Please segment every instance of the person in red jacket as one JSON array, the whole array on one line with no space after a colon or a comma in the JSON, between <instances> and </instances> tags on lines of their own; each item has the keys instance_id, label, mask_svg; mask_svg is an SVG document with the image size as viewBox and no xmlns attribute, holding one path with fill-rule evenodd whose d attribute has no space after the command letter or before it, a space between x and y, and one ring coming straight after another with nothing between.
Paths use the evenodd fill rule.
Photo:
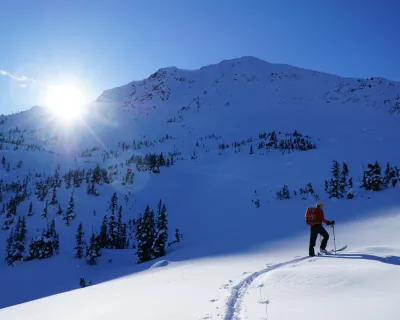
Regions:
<instances>
[{"instance_id":1,"label":"person in red jacket","mask_svg":"<svg viewBox=\"0 0 400 320\"><path fill-rule=\"evenodd\" d=\"M334 225L336 221L330 221L326 220L324 214L323 210L324 204L318 201L315 208L311 208L307 209L306 216L306 222L310 227L309 256L315 256L315 252L314 249L318 235L319 233L323 238L320 247L320 253L327 253L326 248L329 239L329 235L327 231L323 227L322 223L329 225Z\"/></svg>"}]
</instances>

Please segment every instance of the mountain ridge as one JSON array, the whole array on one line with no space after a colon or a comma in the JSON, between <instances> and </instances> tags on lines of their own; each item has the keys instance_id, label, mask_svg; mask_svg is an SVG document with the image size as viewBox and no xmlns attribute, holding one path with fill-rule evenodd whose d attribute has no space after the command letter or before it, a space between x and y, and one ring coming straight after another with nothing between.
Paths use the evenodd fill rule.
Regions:
<instances>
[{"instance_id":1,"label":"mountain ridge","mask_svg":"<svg viewBox=\"0 0 400 320\"><path fill-rule=\"evenodd\" d=\"M188 70L171 67L159 69L144 80L133 81L125 85L106 90L99 96L96 102L107 102L109 98L113 103L119 103L122 97L121 106L125 108L152 98L152 93L156 92L156 97L163 101L168 100L171 93L170 86L179 81L183 86L185 82L189 82L189 89L191 88L190 84L196 81L205 82L203 92L217 85L225 77L232 77L227 81L239 81L246 77L247 82L262 81L267 82L287 81L286 85L291 85L298 80L310 81L316 83L321 80L326 81L324 92L318 92L318 98L324 99L328 104L334 100L343 98L347 94L357 96L355 92L362 90L367 91L376 87L380 90L385 89L390 95L391 88L395 88L394 98L372 103L374 107L381 107L389 103L389 112L399 114L400 98L399 99L400 84L380 77L372 77L368 79L344 77L319 71L315 71L286 64L273 64L255 57L245 56L244 57L221 61L221 62L204 66L198 69ZM144 94L140 95L136 92L144 86ZM239 71L228 70L234 68L238 66ZM313 77L322 78L314 81ZM353 101L361 98L354 97ZM202 92L195 93L200 96Z\"/></svg>"}]
</instances>

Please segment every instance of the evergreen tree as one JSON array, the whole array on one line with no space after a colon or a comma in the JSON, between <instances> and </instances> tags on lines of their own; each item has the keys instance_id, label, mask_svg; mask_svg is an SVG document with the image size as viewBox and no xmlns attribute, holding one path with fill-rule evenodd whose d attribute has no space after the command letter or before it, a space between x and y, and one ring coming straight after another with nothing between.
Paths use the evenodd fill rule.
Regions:
<instances>
[{"instance_id":1,"label":"evergreen tree","mask_svg":"<svg viewBox=\"0 0 400 320\"><path fill-rule=\"evenodd\" d=\"M289 199L291 198L290 193L290 192L287 185L285 184L281 190L276 193L276 198L279 200Z\"/></svg>"},{"instance_id":2,"label":"evergreen tree","mask_svg":"<svg viewBox=\"0 0 400 320\"><path fill-rule=\"evenodd\" d=\"M140 213L139 216L136 221L135 230L136 246L137 250L136 253L138 258L137 263L140 263L148 260L145 259L149 256L145 251L146 249L145 244L144 223L143 217Z\"/></svg>"},{"instance_id":3,"label":"evergreen tree","mask_svg":"<svg viewBox=\"0 0 400 320\"><path fill-rule=\"evenodd\" d=\"M25 250L24 242L25 240L26 226L24 226L22 221L19 217L18 220L15 230L14 228L13 245L14 246L13 259L15 261L22 261Z\"/></svg>"},{"instance_id":4,"label":"evergreen tree","mask_svg":"<svg viewBox=\"0 0 400 320\"><path fill-rule=\"evenodd\" d=\"M59 203L58 202L56 192L56 186L58 185L54 184L53 186L52 193L52 198L50 203L51 205L55 205Z\"/></svg>"},{"instance_id":5,"label":"evergreen tree","mask_svg":"<svg viewBox=\"0 0 400 320\"><path fill-rule=\"evenodd\" d=\"M28 212L28 216L32 216L33 206L31 201L29 207Z\"/></svg>"},{"instance_id":6,"label":"evergreen tree","mask_svg":"<svg viewBox=\"0 0 400 320\"><path fill-rule=\"evenodd\" d=\"M31 239L29 246L29 251L28 253L27 260L31 260L34 259L39 258L40 254L39 253L39 241L34 241L36 240Z\"/></svg>"},{"instance_id":7,"label":"evergreen tree","mask_svg":"<svg viewBox=\"0 0 400 320\"><path fill-rule=\"evenodd\" d=\"M63 211L59 203L58 206L57 215L60 215L60 217L63 213Z\"/></svg>"},{"instance_id":8,"label":"evergreen tree","mask_svg":"<svg viewBox=\"0 0 400 320\"><path fill-rule=\"evenodd\" d=\"M43 236L42 238L47 242L45 246L47 252L46 257L50 257L54 255L59 253L59 236L56 231L56 229L55 222L54 217L48 226L46 231L44 231Z\"/></svg>"},{"instance_id":9,"label":"evergreen tree","mask_svg":"<svg viewBox=\"0 0 400 320\"><path fill-rule=\"evenodd\" d=\"M348 178L347 178L349 173L348 166L345 162L343 162L342 167L342 171L340 175L339 187L339 191L340 195L343 195L345 193L348 186Z\"/></svg>"},{"instance_id":10,"label":"evergreen tree","mask_svg":"<svg viewBox=\"0 0 400 320\"><path fill-rule=\"evenodd\" d=\"M137 249L138 263L149 261L153 258L153 245L155 236L155 232L154 213L147 204L143 217L140 215L137 221L136 235Z\"/></svg>"},{"instance_id":11,"label":"evergreen tree","mask_svg":"<svg viewBox=\"0 0 400 320\"><path fill-rule=\"evenodd\" d=\"M115 245L117 241L118 236L117 231L117 223L115 217L116 216L112 214L109 219L108 224L108 241L107 248L115 248Z\"/></svg>"},{"instance_id":12,"label":"evergreen tree","mask_svg":"<svg viewBox=\"0 0 400 320\"><path fill-rule=\"evenodd\" d=\"M84 235L83 226L81 222L78 226L76 234L76 245L74 249L76 250L75 258L79 259L83 258L84 250L84 246L85 246L83 237Z\"/></svg>"},{"instance_id":13,"label":"evergreen tree","mask_svg":"<svg viewBox=\"0 0 400 320\"><path fill-rule=\"evenodd\" d=\"M129 248L129 241L127 233L127 224L125 223L123 223L121 230L121 239L120 237L121 244L121 248L125 248L123 249Z\"/></svg>"},{"instance_id":14,"label":"evergreen tree","mask_svg":"<svg viewBox=\"0 0 400 320\"><path fill-rule=\"evenodd\" d=\"M69 203L66 214L65 215L63 219L66 221L66 225L69 226L71 221L75 218L74 207L74 198L73 200L74 191L73 191L70 197Z\"/></svg>"},{"instance_id":15,"label":"evergreen tree","mask_svg":"<svg viewBox=\"0 0 400 320\"><path fill-rule=\"evenodd\" d=\"M7 237L6 245L5 258L5 262L9 265L10 265L14 262L13 257L14 250L13 233L13 229L11 229L11 231L8 238Z\"/></svg>"},{"instance_id":16,"label":"evergreen tree","mask_svg":"<svg viewBox=\"0 0 400 320\"><path fill-rule=\"evenodd\" d=\"M48 208L48 202L47 200L44 208L42 212L42 218L47 218Z\"/></svg>"},{"instance_id":17,"label":"evergreen tree","mask_svg":"<svg viewBox=\"0 0 400 320\"><path fill-rule=\"evenodd\" d=\"M99 243L98 242L97 240L98 238L93 232L92 235L90 239L89 246L86 247L86 260L89 265L96 265L97 263L97 258L101 256Z\"/></svg>"},{"instance_id":18,"label":"evergreen tree","mask_svg":"<svg viewBox=\"0 0 400 320\"><path fill-rule=\"evenodd\" d=\"M165 246L167 242L168 238L168 228L167 213L165 204L162 205L162 203L160 199L158 206L157 219L157 229L154 242L153 248L154 256L155 258L163 256L166 254L165 250Z\"/></svg>"},{"instance_id":19,"label":"evergreen tree","mask_svg":"<svg viewBox=\"0 0 400 320\"><path fill-rule=\"evenodd\" d=\"M329 198L341 198L342 196L340 192L340 180L339 169L339 165L338 161L334 160L333 162L332 173L332 177L329 181L325 181L325 192L329 194Z\"/></svg>"},{"instance_id":20,"label":"evergreen tree","mask_svg":"<svg viewBox=\"0 0 400 320\"><path fill-rule=\"evenodd\" d=\"M348 188L351 189L353 188L353 182L351 177L348 181Z\"/></svg>"},{"instance_id":21,"label":"evergreen tree","mask_svg":"<svg viewBox=\"0 0 400 320\"><path fill-rule=\"evenodd\" d=\"M55 221L56 220L52 219L51 223L48 223L47 228L43 229L41 237L40 237L35 240L32 239L29 245L29 252L27 260L38 259L42 259L49 258L54 255L59 253L59 236L57 232L56 233Z\"/></svg>"},{"instance_id":22,"label":"evergreen tree","mask_svg":"<svg viewBox=\"0 0 400 320\"><path fill-rule=\"evenodd\" d=\"M381 176L381 168L378 162L377 161L373 164L368 164L368 169L364 171L362 188L363 187L367 190L377 191L382 190L383 186L384 186L382 177Z\"/></svg>"},{"instance_id":23,"label":"evergreen tree","mask_svg":"<svg viewBox=\"0 0 400 320\"><path fill-rule=\"evenodd\" d=\"M25 242L26 238L27 227L26 226L26 220L25 216L23 216L20 221L20 231L19 235L18 240L19 241Z\"/></svg>"},{"instance_id":24,"label":"evergreen tree","mask_svg":"<svg viewBox=\"0 0 400 320\"><path fill-rule=\"evenodd\" d=\"M250 154L254 154L253 146L251 144L250 149L249 155Z\"/></svg>"},{"instance_id":25,"label":"evergreen tree","mask_svg":"<svg viewBox=\"0 0 400 320\"><path fill-rule=\"evenodd\" d=\"M176 228L175 231L175 241L173 242L178 243L183 239L183 234L180 232L178 228Z\"/></svg>"},{"instance_id":26,"label":"evergreen tree","mask_svg":"<svg viewBox=\"0 0 400 320\"><path fill-rule=\"evenodd\" d=\"M162 153L163 152L161 152L158 159L158 165L161 166L165 166L166 164L165 159Z\"/></svg>"},{"instance_id":27,"label":"evergreen tree","mask_svg":"<svg viewBox=\"0 0 400 320\"><path fill-rule=\"evenodd\" d=\"M125 244L123 241L123 231L122 212L122 205L120 205L118 211L117 218L117 222L116 226L117 228L115 248L118 249L123 249Z\"/></svg>"},{"instance_id":28,"label":"evergreen tree","mask_svg":"<svg viewBox=\"0 0 400 320\"><path fill-rule=\"evenodd\" d=\"M107 215L105 215L103 219L102 224L100 228L100 232L98 237L98 241L100 248L104 248L107 247L109 240L108 236L108 232L107 228L108 222Z\"/></svg>"},{"instance_id":29,"label":"evergreen tree","mask_svg":"<svg viewBox=\"0 0 400 320\"><path fill-rule=\"evenodd\" d=\"M383 183L386 188L390 187L390 186L394 187L397 185L399 174L398 170L396 167L394 168L390 166L389 162L387 162L385 172L383 179Z\"/></svg>"},{"instance_id":30,"label":"evergreen tree","mask_svg":"<svg viewBox=\"0 0 400 320\"><path fill-rule=\"evenodd\" d=\"M108 210L110 211L112 215L115 215L115 212L117 208L118 202L118 198L116 192L114 192L110 201L109 204Z\"/></svg>"}]
</instances>

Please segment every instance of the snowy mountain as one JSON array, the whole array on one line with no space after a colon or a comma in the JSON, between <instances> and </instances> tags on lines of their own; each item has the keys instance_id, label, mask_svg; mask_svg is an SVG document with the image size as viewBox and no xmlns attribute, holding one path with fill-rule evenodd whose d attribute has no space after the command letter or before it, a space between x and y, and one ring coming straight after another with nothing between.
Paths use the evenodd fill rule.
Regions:
<instances>
[{"instance_id":1,"label":"snowy mountain","mask_svg":"<svg viewBox=\"0 0 400 320\"><path fill-rule=\"evenodd\" d=\"M399 140L400 84L383 78L352 79L285 65L272 64L253 57L243 57L192 70L184 70L173 67L160 69L147 79L103 92L79 121L69 126L58 123L40 106L14 115L0 116L0 254L7 260L0 264L0 319L108 319L115 316L121 319L259 319L319 318L322 312L326 319L376 318L397 319L398 309L394 300L400 277L400 249L396 235L399 224L399 202L400 154L396 147ZM336 221L336 248L348 245L348 249L333 256L308 258L309 227L304 222L304 211L318 200L324 202L327 219ZM331 236L327 247L334 248L333 229L326 227Z\"/></svg>"}]
</instances>

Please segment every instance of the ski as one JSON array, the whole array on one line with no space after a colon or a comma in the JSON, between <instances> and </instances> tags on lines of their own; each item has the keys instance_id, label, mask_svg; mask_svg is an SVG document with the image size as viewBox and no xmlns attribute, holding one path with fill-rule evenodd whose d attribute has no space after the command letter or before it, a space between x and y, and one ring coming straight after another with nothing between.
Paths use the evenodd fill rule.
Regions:
<instances>
[{"instance_id":1,"label":"ski","mask_svg":"<svg viewBox=\"0 0 400 320\"><path fill-rule=\"evenodd\" d=\"M318 252L317 254L321 256L326 255L334 254L335 252L335 250L333 249L330 250L326 253L322 253ZM336 253L337 252L339 252L345 250L348 246L349 245L346 245L338 249L336 249Z\"/></svg>"}]
</instances>

